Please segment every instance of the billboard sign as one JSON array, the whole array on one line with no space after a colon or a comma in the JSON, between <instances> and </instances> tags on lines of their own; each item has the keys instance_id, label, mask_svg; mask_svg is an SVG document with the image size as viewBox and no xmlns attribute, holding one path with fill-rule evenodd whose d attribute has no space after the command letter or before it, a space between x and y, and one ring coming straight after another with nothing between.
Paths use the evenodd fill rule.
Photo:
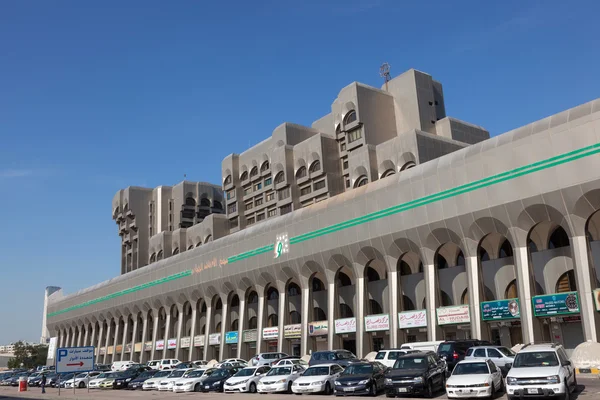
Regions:
<instances>
[{"instance_id":1,"label":"billboard sign","mask_svg":"<svg viewBox=\"0 0 600 400\"><path fill-rule=\"evenodd\" d=\"M427 315L426 310L418 310L414 311L407 311L398 313L399 329L406 329L423 327L427 327L427 321L426 317Z\"/></svg>"},{"instance_id":2,"label":"billboard sign","mask_svg":"<svg viewBox=\"0 0 600 400\"><path fill-rule=\"evenodd\" d=\"M341 319L335 320L335 333L337 334L354 333L356 332L356 318L343 318L345 319Z\"/></svg>"},{"instance_id":3,"label":"billboard sign","mask_svg":"<svg viewBox=\"0 0 600 400\"><path fill-rule=\"evenodd\" d=\"M278 339L279 333L278 327L268 327L263 329L263 340L269 340Z\"/></svg>"},{"instance_id":4,"label":"billboard sign","mask_svg":"<svg viewBox=\"0 0 600 400\"><path fill-rule=\"evenodd\" d=\"M58 374L74 372L73 373L93 371L95 362L94 349L93 345L88 347L83 347L61 348L57 350L56 362L55 367Z\"/></svg>"},{"instance_id":5,"label":"billboard sign","mask_svg":"<svg viewBox=\"0 0 600 400\"><path fill-rule=\"evenodd\" d=\"M470 323L470 311L468 305L460 305L456 306L441 307L436 310L437 314L438 325L465 324Z\"/></svg>"},{"instance_id":6,"label":"billboard sign","mask_svg":"<svg viewBox=\"0 0 600 400\"><path fill-rule=\"evenodd\" d=\"M291 324L293 325L288 325L284 326L284 338L290 339L294 339L301 338L301 333L302 329L301 328L301 324Z\"/></svg>"},{"instance_id":7,"label":"billboard sign","mask_svg":"<svg viewBox=\"0 0 600 400\"><path fill-rule=\"evenodd\" d=\"M239 333L238 331L230 331L225 333L225 343L228 344L236 344L238 343Z\"/></svg>"},{"instance_id":8,"label":"billboard sign","mask_svg":"<svg viewBox=\"0 0 600 400\"><path fill-rule=\"evenodd\" d=\"M309 329L309 336L326 336L328 333L328 321L327 320L323 321L310 322L308 327Z\"/></svg>"},{"instance_id":9,"label":"billboard sign","mask_svg":"<svg viewBox=\"0 0 600 400\"><path fill-rule=\"evenodd\" d=\"M380 331L384 331L389 330L390 324L389 314L380 314L378 315L371 315L365 317L365 331L367 332Z\"/></svg>"},{"instance_id":10,"label":"billboard sign","mask_svg":"<svg viewBox=\"0 0 600 400\"><path fill-rule=\"evenodd\" d=\"M568 314L576 314L580 312L580 310L577 292L564 292L566 293L561 293L546 295L534 296L532 299L534 310L534 316L539 317L550 317Z\"/></svg>"},{"instance_id":11,"label":"billboard sign","mask_svg":"<svg viewBox=\"0 0 600 400\"><path fill-rule=\"evenodd\" d=\"M520 318L520 308L519 299L508 299L502 300L483 302L481 304L482 319L485 321L496 321L501 320L516 319Z\"/></svg>"}]
</instances>

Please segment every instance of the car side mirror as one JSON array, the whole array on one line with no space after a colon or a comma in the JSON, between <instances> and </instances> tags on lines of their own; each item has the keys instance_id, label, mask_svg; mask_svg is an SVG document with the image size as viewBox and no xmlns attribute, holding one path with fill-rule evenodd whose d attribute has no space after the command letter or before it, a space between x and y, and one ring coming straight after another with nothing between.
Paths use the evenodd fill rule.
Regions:
<instances>
[{"instance_id":1,"label":"car side mirror","mask_svg":"<svg viewBox=\"0 0 600 400\"><path fill-rule=\"evenodd\" d=\"M506 363L505 366L507 369L511 369L512 367L512 363Z\"/></svg>"},{"instance_id":2,"label":"car side mirror","mask_svg":"<svg viewBox=\"0 0 600 400\"><path fill-rule=\"evenodd\" d=\"M565 361L563 365L566 366L570 366L572 364L571 361L567 360L568 361Z\"/></svg>"}]
</instances>

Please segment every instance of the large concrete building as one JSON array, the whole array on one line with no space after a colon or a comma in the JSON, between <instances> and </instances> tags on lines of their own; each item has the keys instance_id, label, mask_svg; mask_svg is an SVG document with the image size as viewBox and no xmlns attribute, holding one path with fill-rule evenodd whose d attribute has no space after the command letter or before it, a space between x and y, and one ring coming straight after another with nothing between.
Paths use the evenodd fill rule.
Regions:
<instances>
[{"instance_id":1,"label":"large concrete building","mask_svg":"<svg viewBox=\"0 0 600 400\"><path fill-rule=\"evenodd\" d=\"M386 90L355 83L341 89L328 114L307 127L286 123L276 128L268 139L240 154L228 155L222 163L222 191L206 192L207 185L184 182L182 190L124 189L113 199L113 216L124 230L123 259L120 276L68 296L50 295L46 327L61 345L95 345L101 361L129 359L141 361L172 356L184 360L246 357L273 350L302 355L318 349L347 348L364 357L368 352L416 341L477 337L508 345L537 341L559 341L569 350L585 340L597 340L600 326L597 310L600 278L600 103L598 99L490 139L487 130L446 116L442 86L426 74L411 70L389 81ZM132 193L142 193L134 209ZM128 247L138 234L137 249ZM205 214L197 215L203 198ZM135 217L128 218L127 203ZM129 230L133 219L139 228Z\"/></svg>"}]
</instances>

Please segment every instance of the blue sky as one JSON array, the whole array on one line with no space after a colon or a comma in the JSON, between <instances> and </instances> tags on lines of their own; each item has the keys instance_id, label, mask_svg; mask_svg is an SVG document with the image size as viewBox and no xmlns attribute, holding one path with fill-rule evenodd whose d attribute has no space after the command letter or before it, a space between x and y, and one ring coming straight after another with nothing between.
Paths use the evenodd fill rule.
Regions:
<instances>
[{"instance_id":1,"label":"blue sky","mask_svg":"<svg viewBox=\"0 0 600 400\"><path fill-rule=\"evenodd\" d=\"M59 285L69 293L119 274L119 239L115 223L111 219L111 199L116 191L129 185L154 186L175 184L184 178L220 183L220 161L231 152L239 152L267 137L278 124L288 121L307 125L327 112L340 89L354 80L380 87L379 67L382 62L390 62L393 77L411 67L428 73L444 84L447 114L486 127L494 135L599 97L600 53L598 49L600 3L592 1L411 2L384 0L260 0L253 2L233 0L226 3L201 1L53 2L5 1L0 4L0 309L0 344L18 339L39 340L43 292L46 285Z\"/></svg>"}]
</instances>

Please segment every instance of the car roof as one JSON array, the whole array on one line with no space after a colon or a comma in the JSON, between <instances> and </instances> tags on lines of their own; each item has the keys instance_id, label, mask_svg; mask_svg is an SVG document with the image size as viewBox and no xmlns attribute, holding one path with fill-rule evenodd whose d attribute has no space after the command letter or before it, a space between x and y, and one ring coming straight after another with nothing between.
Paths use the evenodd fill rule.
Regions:
<instances>
[{"instance_id":1,"label":"car roof","mask_svg":"<svg viewBox=\"0 0 600 400\"><path fill-rule=\"evenodd\" d=\"M479 363L485 363L486 361L487 360L477 359L465 359L463 360L462 360L456 365L461 364Z\"/></svg>"},{"instance_id":2,"label":"car roof","mask_svg":"<svg viewBox=\"0 0 600 400\"><path fill-rule=\"evenodd\" d=\"M330 367L335 365L340 366L339 364L333 363L326 363L322 364L319 364L307 367L309 368L326 367ZM354 365L358 363L353 364Z\"/></svg>"},{"instance_id":3,"label":"car roof","mask_svg":"<svg viewBox=\"0 0 600 400\"><path fill-rule=\"evenodd\" d=\"M480 345L478 346L474 346L470 348L473 349L487 349L491 348L495 349L500 348L506 348L506 346L490 345Z\"/></svg>"},{"instance_id":4,"label":"car roof","mask_svg":"<svg viewBox=\"0 0 600 400\"><path fill-rule=\"evenodd\" d=\"M558 344L549 343L547 344L534 344L526 345L519 350L519 353L523 352L524 353L534 352L539 351L550 351L555 352L558 348L562 347L562 346Z\"/></svg>"}]
</instances>

